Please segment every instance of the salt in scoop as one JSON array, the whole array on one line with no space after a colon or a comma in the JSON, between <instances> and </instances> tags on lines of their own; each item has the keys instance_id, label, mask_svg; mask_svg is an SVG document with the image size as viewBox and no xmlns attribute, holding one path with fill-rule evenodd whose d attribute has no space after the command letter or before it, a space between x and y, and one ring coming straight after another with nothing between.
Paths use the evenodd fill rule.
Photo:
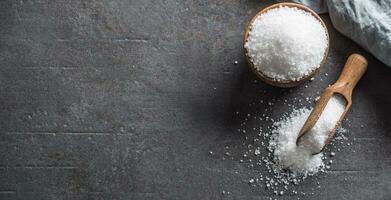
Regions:
<instances>
[{"instance_id":1,"label":"salt in scoop","mask_svg":"<svg viewBox=\"0 0 391 200\"><path fill-rule=\"evenodd\" d=\"M353 90L358 82L366 71L367 69L367 60L361 55L357 54L353 54L349 56L341 74L336 82L332 85L326 88L320 98L317 102L314 108L300 131L296 143L298 145L300 145L301 140L305 134L309 132L314 126L318 120L325 108L330 99L333 95L338 94L344 98L346 102L344 111L343 112L335 126L330 132L327 137L322 148L320 148L319 152L315 152L312 154L317 154L321 152L327 144L329 144L336 132L336 130L345 116L352 104L352 94Z\"/></svg>"}]
</instances>

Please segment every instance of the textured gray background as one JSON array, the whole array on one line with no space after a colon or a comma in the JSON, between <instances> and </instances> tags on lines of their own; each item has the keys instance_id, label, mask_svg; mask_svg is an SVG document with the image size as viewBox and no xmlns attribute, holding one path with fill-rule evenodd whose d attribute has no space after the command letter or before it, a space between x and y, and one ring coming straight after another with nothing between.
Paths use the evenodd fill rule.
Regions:
<instances>
[{"instance_id":1,"label":"textured gray background","mask_svg":"<svg viewBox=\"0 0 391 200\"><path fill-rule=\"evenodd\" d=\"M369 59L369 69L354 92L354 103L345 125L352 145L338 153L330 172L315 179L308 179L297 187L298 191L311 192L311 188L318 180L322 187L311 195L302 196L301 199L391 199L391 89L390 84L391 70L332 28L328 16L322 16L329 27L331 46L327 64L315 81L291 90L274 88L259 82L254 84L255 76L249 71L244 61L241 44L244 26L255 13L270 2L255 0L182 0L0 0L0 199L201 199L263 199L273 195L262 187L252 187L247 184L249 178L264 171L260 169L250 169L236 159L223 161L224 146L228 145L236 156L244 151L245 135L235 132L247 113L258 114L265 106L257 104L258 100L283 99L295 103L294 96L301 98L312 97L336 79L348 55L353 52L362 52ZM275 104L269 113L277 117L288 110L287 106ZM222 195L222 190L229 191L231 195ZM217 152L212 156L208 155L209 151ZM235 60L239 61L239 65L232 65Z\"/></svg>"}]
</instances>

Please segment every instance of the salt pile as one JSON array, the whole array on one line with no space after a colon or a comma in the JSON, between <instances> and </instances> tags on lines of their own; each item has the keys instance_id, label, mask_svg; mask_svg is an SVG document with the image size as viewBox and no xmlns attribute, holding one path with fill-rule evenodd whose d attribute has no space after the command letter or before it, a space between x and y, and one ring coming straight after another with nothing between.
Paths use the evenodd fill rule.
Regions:
<instances>
[{"instance_id":1,"label":"salt pile","mask_svg":"<svg viewBox=\"0 0 391 200\"><path fill-rule=\"evenodd\" d=\"M257 69L267 76L276 80L299 80L303 77L309 74L319 67L325 54L328 44L328 37L325 29L320 22L313 16L307 12L296 8L284 7L279 7L270 10L260 15L253 21L251 30L248 37L245 47L252 62Z\"/></svg>"},{"instance_id":2,"label":"salt pile","mask_svg":"<svg viewBox=\"0 0 391 200\"><path fill-rule=\"evenodd\" d=\"M299 132L311 112L312 111L306 108L295 110L288 116L282 120L275 123L276 129L272 131L273 136L270 142L270 148L273 152L274 156L274 161L278 170L288 169L295 174L301 174L305 176L309 174L311 175L318 172L318 170L324 166L322 158L323 154L319 154L312 156L310 151L302 146L296 146L296 140Z\"/></svg>"},{"instance_id":3,"label":"salt pile","mask_svg":"<svg viewBox=\"0 0 391 200\"><path fill-rule=\"evenodd\" d=\"M255 104L253 102L250 106L258 105L262 108L259 113L240 115L244 117L237 131L241 134L245 134L245 140L243 144L244 151L235 155L234 151L229 144L225 145L222 159L227 161L232 160L236 160L241 164L254 171L244 182L254 187L266 188L276 195L300 196L315 195L317 189L321 188L318 174L328 172L334 160L336 155L335 151L339 152L341 147L345 148L351 144L345 134L347 130L340 128L337 129L337 134L332 143L320 154L312 155L313 147L321 144L325 141L324 136L332 129L339 119L345 107L345 100L339 96L333 96L329 101L324 111L316 124L309 134L310 138L302 138L303 144L296 148L296 141L298 133L312 110L305 106L313 105L314 100L319 98L318 97L305 97L304 100L300 98L272 100L268 102L261 100ZM284 114L282 118L274 119L271 111L273 106L287 106L291 111ZM314 185L304 191L300 191L302 187L296 186L310 176ZM208 153L214 157L218 155L215 153ZM229 194L225 189L223 195ZM238 116L240 112L235 112ZM236 174L240 172L235 171ZM299 108L294 105L300 106Z\"/></svg>"},{"instance_id":4,"label":"salt pile","mask_svg":"<svg viewBox=\"0 0 391 200\"><path fill-rule=\"evenodd\" d=\"M296 145L296 140L301 129L310 114L311 110L306 108L303 108L295 110L287 117L273 124L275 128L272 132L273 135L269 145L274 153L274 159L275 161L281 169L288 169L295 174L300 174L305 176L317 173L324 165L322 158L324 153L313 155L311 155L320 151L324 145L330 132L337 124L345 109L345 98L335 95L330 99L315 125L301 140L299 146Z\"/></svg>"}]
</instances>

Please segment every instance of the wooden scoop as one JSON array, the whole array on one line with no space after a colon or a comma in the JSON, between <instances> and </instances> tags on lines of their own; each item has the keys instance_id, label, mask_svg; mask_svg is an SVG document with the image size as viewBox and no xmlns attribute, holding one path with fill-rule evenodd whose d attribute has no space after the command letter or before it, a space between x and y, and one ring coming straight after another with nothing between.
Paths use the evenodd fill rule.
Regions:
<instances>
[{"instance_id":1,"label":"wooden scoop","mask_svg":"<svg viewBox=\"0 0 391 200\"><path fill-rule=\"evenodd\" d=\"M361 55L357 54L353 54L349 56L349 57L338 80L332 85L326 88L303 126L299 133L296 143L298 144L300 139L310 130L311 130L316 123L327 104L329 100L333 94L340 94L345 98L346 102L346 106L344 111L336 125L329 134L324 146L322 148L317 154L323 151L324 147L331 142L332 139L335 134L336 130L344 118L352 103L352 94L353 90L360 79L367 70L367 60Z\"/></svg>"}]
</instances>

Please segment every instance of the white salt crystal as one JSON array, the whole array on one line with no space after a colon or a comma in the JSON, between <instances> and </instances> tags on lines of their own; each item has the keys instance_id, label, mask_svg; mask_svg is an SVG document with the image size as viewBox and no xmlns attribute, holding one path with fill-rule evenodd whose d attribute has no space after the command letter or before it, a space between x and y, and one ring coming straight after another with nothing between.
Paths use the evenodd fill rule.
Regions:
<instances>
[{"instance_id":1,"label":"white salt crystal","mask_svg":"<svg viewBox=\"0 0 391 200\"><path fill-rule=\"evenodd\" d=\"M320 22L313 16L307 12L296 8L282 7L272 9L263 14L259 15L254 21L249 35L248 40L245 44L249 56L255 67L266 75L277 80L297 80L309 74L319 67L325 53L328 43L327 32Z\"/></svg>"},{"instance_id":2,"label":"white salt crystal","mask_svg":"<svg viewBox=\"0 0 391 200\"><path fill-rule=\"evenodd\" d=\"M329 133L335 127L341 116L345 108L345 100L338 96L334 96L329 101L317 122L311 130L302 138L301 145L297 146L296 142L299 132L310 114L311 110L306 108L296 109L289 115L280 121L274 123L275 129L271 131L273 135L270 142L270 146L274 151L274 160L281 169L288 169L295 174L307 176L308 175L314 174L324 167L324 163L322 159L324 153L320 153L316 155L311 155L315 152L318 152L323 147Z\"/></svg>"},{"instance_id":3,"label":"white salt crystal","mask_svg":"<svg viewBox=\"0 0 391 200\"><path fill-rule=\"evenodd\" d=\"M255 155L259 155L261 153L259 149L255 149L254 153Z\"/></svg>"}]
</instances>

